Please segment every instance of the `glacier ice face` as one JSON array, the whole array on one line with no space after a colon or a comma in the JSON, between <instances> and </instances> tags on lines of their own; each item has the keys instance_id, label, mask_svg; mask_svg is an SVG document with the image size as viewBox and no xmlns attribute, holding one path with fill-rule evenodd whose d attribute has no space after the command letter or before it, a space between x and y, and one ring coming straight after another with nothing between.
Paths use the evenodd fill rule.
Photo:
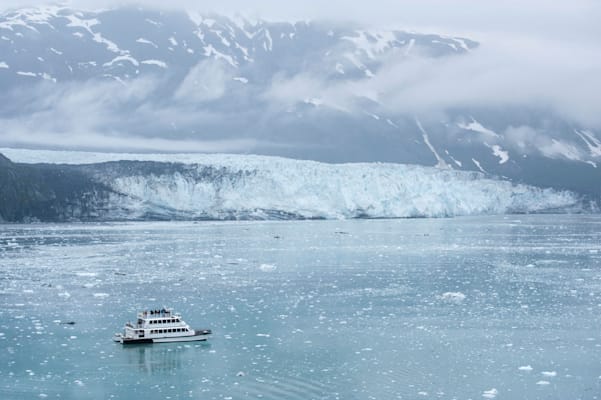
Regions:
<instances>
[{"instance_id":1,"label":"glacier ice face","mask_svg":"<svg viewBox=\"0 0 601 400\"><path fill-rule=\"evenodd\" d=\"M143 200L140 211L177 210L179 214L199 217L222 218L226 216L244 216L248 218L267 218L277 212L303 218L342 218L433 217L539 211L544 209L565 207L576 203L576 198L569 193L537 188L486 178L482 174L439 170L432 168L402 165L380 164L359 164L333 165L277 159L266 159L261 163L253 162L246 166L234 165L223 167L223 180L202 179L202 173L206 166L201 164L193 166L198 174L146 175L123 176L109 182L116 191Z\"/></svg>"},{"instance_id":2,"label":"glacier ice face","mask_svg":"<svg viewBox=\"0 0 601 400\"><path fill-rule=\"evenodd\" d=\"M40 151L0 149L7 156L17 162L45 162L78 164L101 163L82 165L94 178L113 189L115 193L109 199L109 209L118 211L117 219L160 218L192 219L197 218L224 219L319 218L333 219L356 218L436 217L531 212L571 207L579 202L578 196L571 192L544 189L493 178L477 172L468 172L410 165L375 163L331 164L264 156L177 154L116 154ZM105 164L100 162L131 160Z\"/></svg>"}]
</instances>

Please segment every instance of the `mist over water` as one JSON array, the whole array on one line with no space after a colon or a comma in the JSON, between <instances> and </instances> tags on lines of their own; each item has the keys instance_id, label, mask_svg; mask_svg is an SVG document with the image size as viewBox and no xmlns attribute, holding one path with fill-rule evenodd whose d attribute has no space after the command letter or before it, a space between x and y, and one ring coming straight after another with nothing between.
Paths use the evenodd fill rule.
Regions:
<instances>
[{"instance_id":1,"label":"mist over water","mask_svg":"<svg viewBox=\"0 0 601 400\"><path fill-rule=\"evenodd\" d=\"M327 221L0 225L0 395L1 399L59 398L63 399L192 398L229 399L451 399L455 398L596 399L601 391L601 301L601 219L597 216L521 216L442 219ZM215 333L209 343L167 344L124 347L110 340L138 310L173 306L193 328L210 328Z\"/></svg>"}]
</instances>

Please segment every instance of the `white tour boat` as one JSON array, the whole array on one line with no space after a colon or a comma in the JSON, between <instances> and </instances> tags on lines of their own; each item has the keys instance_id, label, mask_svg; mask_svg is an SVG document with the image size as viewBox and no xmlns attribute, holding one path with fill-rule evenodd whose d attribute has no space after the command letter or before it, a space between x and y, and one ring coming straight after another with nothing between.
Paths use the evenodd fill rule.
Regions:
<instances>
[{"instance_id":1,"label":"white tour boat","mask_svg":"<svg viewBox=\"0 0 601 400\"><path fill-rule=\"evenodd\" d=\"M125 326L123 333L115 333L113 340L120 343L125 344L154 343L177 342L200 341L206 341L211 333L211 329L193 329L181 319L181 315L172 311L173 310L164 308L155 310L147 310L138 313L137 323L133 324L129 321Z\"/></svg>"}]
</instances>

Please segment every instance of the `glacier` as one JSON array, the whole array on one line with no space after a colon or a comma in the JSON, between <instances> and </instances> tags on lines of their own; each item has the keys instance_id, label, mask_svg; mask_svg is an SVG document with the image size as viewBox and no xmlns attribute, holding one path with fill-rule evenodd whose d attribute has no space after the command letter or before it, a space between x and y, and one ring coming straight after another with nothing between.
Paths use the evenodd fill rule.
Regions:
<instances>
[{"instance_id":1,"label":"glacier","mask_svg":"<svg viewBox=\"0 0 601 400\"><path fill-rule=\"evenodd\" d=\"M333 164L268 156L211 154L125 154L11 149L5 148L0 151L14 162L68 165L110 189L97 214L98 219L126 220L149 219L328 219L438 217L554 211L577 208L581 200L576 193L515 183L481 173L402 164L382 163L363 163Z\"/></svg>"}]
</instances>

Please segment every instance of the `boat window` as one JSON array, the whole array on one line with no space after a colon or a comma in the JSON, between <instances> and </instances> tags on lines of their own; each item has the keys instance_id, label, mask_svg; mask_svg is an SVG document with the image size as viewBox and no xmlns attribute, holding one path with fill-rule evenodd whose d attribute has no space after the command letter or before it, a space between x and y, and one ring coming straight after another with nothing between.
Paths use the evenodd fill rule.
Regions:
<instances>
[{"instance_id":1,"label":"boat window","mask_svg":"<svg viewBox=\"0 0 601 400\"><path fill-rule=\"evenodd\" d=\"M178 319L176 319L175 322L180 322L180 320Z\"/></svg>"}]
</instances>

